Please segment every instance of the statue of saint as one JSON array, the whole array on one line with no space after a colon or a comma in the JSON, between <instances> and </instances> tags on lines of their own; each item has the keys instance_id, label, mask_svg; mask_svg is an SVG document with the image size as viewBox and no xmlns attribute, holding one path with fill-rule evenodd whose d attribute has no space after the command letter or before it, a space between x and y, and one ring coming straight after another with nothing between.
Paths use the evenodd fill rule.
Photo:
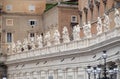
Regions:
<instances>
[{"instance_id":1,"label":"statue of saint","mask_svg":"<svg viewBox=\"0 0 120 79\"><path fill-rule=\"evenodd\" d=\"M104 19L103 24L104 28L104 32L107 32L110 28L110 20L108 15L106 14L104 14Z\"/></svg>"},{"instance_id":2,"label":"statue of saint","mask_svg":"<svg viewBox=\"0 0 120 79\"><path fill-rule=\"evenodd\" d=\"M74 26L73 29L73 40L76 40L77 31L76 30L76 26Z\"/></svg>"},{"instance_id":3,"label":"statue of saint","mask_svg":"<svg viewBox=\"0 0 120 79\"><path fill-rule=\"evenodd\" d=\"M98 17L97 26L97 35L101 34L102 32L102 22L100 17Z\"/></svg>"},{"instance_id":4,"label":"statue of saint","mask_svg":"<svg viewBox=\"0 0 120 79\"><path fill-rule=\"evenodd\" d=\"M84 22L83 29L84 33L87 38L90 38L91 36L91 24L89 20L88 23L89 24L85 24Z\"/></svg>"},{"instance_id":5,"label":"statue of saint","mask_svg":"<svg viewBox=\"0 0 120 79\"><path fill-rule=\"evenodd\" d=\"M23 50L26 51L28 50L28 42L27 38L25 38L22 45L23 46Z\"/></svg>"},{"instance_id":6,"label":"statue of saint","mask_svg":"<svg viewBox=\"0 0 120 79\"><path fill-rule=\"evenodd\" d=\"M18 40L16 44L16 49L18 53L22 51L21 50L22 44L20 40Z\"/></svg>"},{"instance_id":7,"label":"statue of saint","mask_svg":"<svg viewBox=\"0 0 120 79\"><path fill-rule=\"evenodd\" d=\"M71 41L70 40L68 30L66 26L64 26L62 33L63 43L67 43Z\"/></svg>"},{"instance_id":8,"label":"statue of saint","mask_svg":"<svg viewBox=\"0 0 120 79\"><path fill-rule=\"evenodd\" d=\"M80 40L80 26L78 25L76 26L74 26L73 29L73 39L74 41L79 40Z\"/></svg>"},{"instance_id":9,"label":"statue of saint","mask_svg":"<svg viewBox=\"0 0 120 79\"><path fill-rule=\"evenodd\" d=\"M41 42L43 42L42 37L42 35L37 36L39 35L36 36L36 41L38 45L38 48L42 48L43 47L43 43Z\"/></svg>"},{"instance_id":10,"label":"statue of saint","mask_svg":"<svg viewBox=\"0 0 120 79\"><path fill-rule=\"evenodd\" d=\"M78 24L76 27L77 36L76 34L76 40L80 40L80 26Z\"/></svg>"},{"instance_id":11,"label":"statue of saint","mask_svg":"<svg viewBox=\"0 0 120 79\"><path fill-rule=\"evenodd\" d=\"M45 36L44 39L44 40L46 44L46 46L51 46L51 41L50 32L48 31Z\"/></svg>"},{"instance_id":12,"label":"statue of saint","mask_svg":"<svg viewBox=\"0 0 120 79\"><path fill-rule=\"evenodd\" d=\"M90 38L92 36L91 33L91 25L90 21L88 21L88 26L87 28L88 36L86 37Z\"/></svg>"},{"instance_id":13,"label":"statue of saint","mask_svg":"<svg viewBox=\"0 0 120 79\"><path fill-rule=\"evenodd\" d=\"M54 45L60 44L60 34L58 30L55 30L53 37L54 41Z\"/></svg>"},{"instance_id":14,"label":"statue of saint","mask_svg":"<svg viewBox=\"0 0 120 79\"><path fill-rule=\"evenodd\" d=\"M11 46L12 50L13 55L16 51L16 46L14 42L12 42L12 48Z\"/></svg>"},{"instance_id":15,"label":"statue of saint","mask_svg":"<svg viewBox=\"0 0 120 79\"><path fill-rule=\"evenodd\" d=\"M120 27L120 14L118 10L118 9L115 8L114 18L115 26L116 27Z\"/></svg>"}]
</instances>

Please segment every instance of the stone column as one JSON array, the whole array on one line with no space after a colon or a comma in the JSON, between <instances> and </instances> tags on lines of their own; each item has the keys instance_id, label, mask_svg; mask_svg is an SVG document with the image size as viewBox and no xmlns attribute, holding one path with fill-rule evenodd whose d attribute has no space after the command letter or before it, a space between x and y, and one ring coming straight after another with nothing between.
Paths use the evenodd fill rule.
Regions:
<instances>
[{"instance_id":1,"label":"stone column","mask_svg":"<svg viewBox=\"0 0 120 79\"><path fill-rule=\"evenodd\" d=\"M64 72L64 78L62 79L67 79L67 69L65 69Z\"/></svg>"},{"instance_id":2,"label":"stone column","mask_svg":"<svg viewBox=\"0 0 120 79\"><path fill-rule=\"evenodd\" d=\"M41 75L39 70L38 73L38 79L40 79Z\"/></svg>"},{"instance_id":3,"label":"stone column","mask_svg":"<svg viewBox=\"0 0 120 79\"><path fill-rule=\"evenodd\" d=\"M77 78L78 76L78 68L74 68L74 79L79 79Z\"/></svg>"},{"instance_id":4,"label":"stone column","mask_svg":"<svg viewBox=\"0 0 120 79\"><path fill-rule=\"evenodd\" d=\"M57 71L59 70L54 70L54 79L58 79L58 72Z\"/></svg>"}]
</instances>

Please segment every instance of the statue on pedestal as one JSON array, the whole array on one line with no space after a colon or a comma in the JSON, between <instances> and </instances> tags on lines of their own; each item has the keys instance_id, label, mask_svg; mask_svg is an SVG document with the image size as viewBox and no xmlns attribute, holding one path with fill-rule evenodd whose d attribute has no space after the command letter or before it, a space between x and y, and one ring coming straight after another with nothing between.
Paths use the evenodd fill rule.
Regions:
<instances>
[{"instance_id":1,"label":"statue on pedestal","mask_svg":"<svg viewBox=\"0 0 120 79\"><path fill-rule=\"evenodd\" d=\"M8 53L7 54L9 55L11 53L12 47L10 43L9 45L8 43L7 48Z\"/></svg>"},{"instance_id":2,"label":"statue on pedestal","mask_svg":"<svg viewBox=\"0 0 120 79\"><path fill-rule=\"evenodd\" d=\"M88 21L88 25L87 30L88 28L87 33L88 31L88 36L86 37L90 38L92 36L91 33L91 25L90 21Z\"/></svg>"},{"instance_id":3,"label":"statue on pedestal","mask_svg":"<svg viewBox=\"0 0 120 79\"><path fill-rule=\"evenodd\" d=\"M115 8L114 18L115 26L116 27L120 27L120 14L118 10L118 9Z\"/></svg>"},{"instance_id":4,"label":"statue on pedestal","mask_svg":"<svg viewBox=\"0 0 120 79\"><path fill-rule=\"evenodd\" d=\"M12 50L11 48L13 55L16 51L16 46L14 42L12 42L12 48L11 46Z\"/></svg>"},{"instance_id":5,"label":"statue on pedestal","mask_svg":"<svg viewBox=\"0 0 120 79\"><path fill-rule=\"evenodd\" d=\"M35 38L34 37L30 37L30 45L32 50L35 49Z\"/></svg>"},{"instance_id":6,"label":"statue on pedestal","mask_svg":"<svg viewBox=\"0 0 120 79\"><path fill-rule=\"evenodd\" d=\"M21 50L27 51L28 49L28 42L27 38L25 38L22 45L23 49Z\"/></svg>"},{"instance_id":7,"label":"statue on pedestal","mask_svg":"<svg viewBox=\"0 0 120 79\"><path fill-rule=\"evenodd\" d=\"M51 46L51 41L50 32L48 31L45 36L44 39L44 40L46 44L46 46Z\"/></svg>"},{"instance_id":8,"label":"statue on pedestal","mask_svg":"<svg viewBox=\"0 0 120 79\"><path fill-rule=\"evenodd\" d=\"M60 34L58 30L55 30L53 37L54 41L54 45L60 44Z\"/></svg>"},{"instance_id":9,"label":"statue on pedestal","mask_svg":"<svg viewBox=\"0 0 120 79\"><path fill-rule=\"evenodd\" d=\"M97 35L101 34L102 32L102 21L100 17L98 17L97 28Z\"/></svg>"},{"instance_id":10,"label":"statue on pedestal","mask_svg":"<svg viewBox=\"0 0 120 79\"><path fill-rule=\"evenodd\" d=\"M83 29L84 33L87 38L90 38L91 36L91 24L89 20L88 23L89 24L85 24L84 22Z\"/></svg>"},{"instance_id":11,"label":"statue on pedestal","mask_svg":"<svg viewBox=\"0 0 120 79\"><path fill-rule=\"evenodd\" d=\"M104 14L104 19L103 24L104 28L104 32L107 32L110 28L110 20L108 15L106 14Z\"/></svg>"},{"instance_id":12,"label":"statue on pedestal","mask_svg":"<svg viewBox=\"0 0 120 79\"><path fill-rule=\"evenodd\" d=\"M42 48L43 46L43 44L42 35L40 35L38 36L37 34L36 38L36 42L38 46L38 48Z\"/></svg>"},{"instance_id":13,"label":"statue on pedestal","mask_svg":"<svg viewBox=\"0 0 120 79\"><path fill-rule=\"evenodd\" d=\"M68 30L66 26L64 26L62 33L63 43L67 43L71 41L70 40Z\"/></svg>"},{"instance_id":14,"label":"statue on pedestal","mask_svg":"<svg viewBox=\"0 0 120 79\"><path fill-rule=\"evenodd\" d=\"M21 52L21 50L22 44L20 40L18 40L16 44L16 49L17 53Z\"/></svg>"},{"instance_id":15,"label":"statue on pedestal","mask_svg":"<svg viewBox=\"0 0 120 79\"><path fill-rule=\"evenodd\" d=\"M76 26L74 26L73 29L73 40L76 40L74 41L79 40L80 40L80 26L78 25Z\"/></svg>"}]
</instances>

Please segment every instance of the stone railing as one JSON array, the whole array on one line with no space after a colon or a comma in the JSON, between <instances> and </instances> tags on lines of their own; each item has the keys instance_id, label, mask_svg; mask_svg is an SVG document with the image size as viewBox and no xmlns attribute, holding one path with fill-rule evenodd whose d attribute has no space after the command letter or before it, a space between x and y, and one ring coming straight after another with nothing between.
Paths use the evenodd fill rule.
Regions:
<instances>
[{"instance_id":1,"label":"stone railing","mask_svg":"<svg viewBox=\"0 0 120 79\"><path fill-rule=\"evenodd\" d=\"M38 56L41 56L42 57L49 54L49 55L54 54L60 53L60 54L66 51L74 50L76 49L80 49L92 46L97 44L108 40L112 38L119 37L120 35L120 27L115 27L117 28L114 28L106 32L103 32L102 34L94 36L90 38L87 38L81 39L77 41L72 41L68 43L64 43L57 45L45 47L37 49L31 50L24 52L17 53L10 55L8 55L7 60L8 61L10 61L20 59L32 58L32 57L34 58Z\"/></svg>"}]
</instances>

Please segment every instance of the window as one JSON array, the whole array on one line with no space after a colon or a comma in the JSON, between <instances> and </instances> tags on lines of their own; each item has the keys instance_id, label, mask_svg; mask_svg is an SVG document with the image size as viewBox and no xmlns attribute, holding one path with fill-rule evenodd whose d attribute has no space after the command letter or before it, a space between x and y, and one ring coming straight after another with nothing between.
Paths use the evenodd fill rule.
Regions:
<instances>
[{"instance_id":1,"label":"window","mask_svg":"<svg viewBox=\"0 0 120 79\"><path fill-rule=\"evenodd\" d=\"M29 25L33 27L34 26L36 26L37 22L36 20L29 20Z\"/></svg>"},{"instance_id":2,"label":"window","mask_svg":"<svg viewBox=\"0 0 120 79\"><path fill-rule=\"evenodd\" d=\"M11 11L12 9L12 5L7 5L6 8L7 11Z\"/></svg>"},{"instance_id":3,"label":"window","mask_svg":"<svg viewBox=\"0 0 120 79\"><path fill-rule=\"evenodd\" d=\"M72 17L71 15L71 22L75 22L76 24L77 20L77 16L73 15Z\"/></svg>"},{"instance_id":4,"label":"window","mask_svg":"<svg viewBox=\"0 0 120 79\"><path fill-rule=\"evenodd\" d=\"M35 6L33 5L29 5L29 11L35 11Z\"/></svg>"},{"instance_id":5,"label":"window","mask_svg":"<svg viewBox=\"0 0 120 79\"><path fill-rule=\"evenodd\" d=\"M6 19L6 26L13 26L13 19Z\"/></svg>"},{"instance_id":6,"label":"window","mask_svg":"<svg viewBox=\"0 0 120 79\"><path fill-rule=\"evenodd\" d=\"M12 41L12 33L8 32L7 35L7 43L11 43Z\"/></svg>"},{"instance_id":7,"label":"window","mask_svg":"<svg viewBox=\"0 0 120 79\"><path fill-rule=\"evenodd\" d=\"M34 33L30 33L30 37L35 37L35 34Z\"/></svg>"},{"instance_id":8,"label":"window","mask_svg":"<svg viewBox=\"0 0 120 79\"><path fill-rule=\"evenodd\" d=\"M115 7L119 8L120 6L120 2L116 2L116 3Z\"/></svg>"}]
</instances>

